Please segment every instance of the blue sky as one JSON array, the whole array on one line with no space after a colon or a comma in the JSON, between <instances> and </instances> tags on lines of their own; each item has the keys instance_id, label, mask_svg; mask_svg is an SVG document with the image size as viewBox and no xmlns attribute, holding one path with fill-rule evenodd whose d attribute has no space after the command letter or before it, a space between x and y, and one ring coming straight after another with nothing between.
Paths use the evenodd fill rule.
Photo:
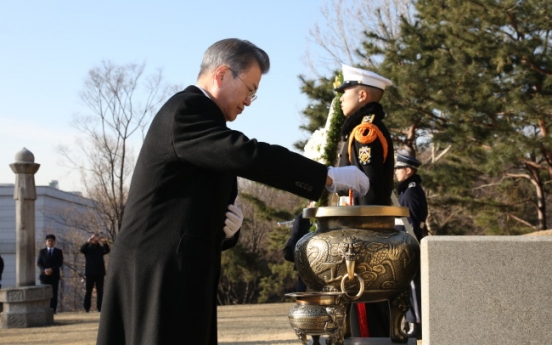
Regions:
<instances>
[{"instance_id":1,"label":"blue sky","mask_svg":"<svg viewBox=\"0 0 552 345\"><path fill-rule=\"evenodd\" d=\"M320 10L325 1L233 1L229 0L187 1L158 0L154 1L22 1L3 1L0 5L0 183L13 183L15 176L9 167L18 151L25 147L35 155L35 161L42 165L35 176L37 185L46 185L52 180L58 180L62 190L79 190L78 175L62 165L63 157L56 151L59 145L74 145L78 132L70 125L74 115L90 113L79 98L88 70L99 65L102 60L109 60L117 64L147 63L147 73L161 67L166 81L184 86L195 83L202 55L209 45L220 39L234 37L251 40L271 56L271 70L261 81L257 100L229 126L259 140L281 145L293 150L293 143L307 138L307 133L298 129L304 120L300 113L307 103L306 97L300 93L298 74L313 76L304 58L307 50L312 52L316 47L309 39L309 32L315 25L324 23ZM337 65L323 68L339 69ZM133 149L138 154L139 146Z\"/></svg>"}]
</instances>

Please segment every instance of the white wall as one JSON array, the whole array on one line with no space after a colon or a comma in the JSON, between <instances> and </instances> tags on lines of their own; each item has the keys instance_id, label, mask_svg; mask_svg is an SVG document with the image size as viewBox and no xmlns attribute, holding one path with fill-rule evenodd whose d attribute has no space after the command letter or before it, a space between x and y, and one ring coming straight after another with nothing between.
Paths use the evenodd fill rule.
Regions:
<instances>
[{"instance_id":1,"label":"white wall","mask_svg":"<svg viewBox=\"0 0 552 345\"><path fill-rule=\"evenodd\" d=\"M40 249L44 247L45 243L45 235L51 233L55 234L57 238L56 246L63 249L63 241L58 235L68 228L60 219L60 214L69 212L73 210L76 212L83 212L87 209L86 205L90 205L91 201L75 193L62 191L48 186L37 186L37 199L35 202L35 239L36 257ZM16 205L13 198L14 184L0 184L0 254L3 257L5 265L2 277L2 287L11 287L15 286L15 259L16 237L15 211ZM37 271L37 284L38 282L38 269Z\"/></svg>"}]
</instances>

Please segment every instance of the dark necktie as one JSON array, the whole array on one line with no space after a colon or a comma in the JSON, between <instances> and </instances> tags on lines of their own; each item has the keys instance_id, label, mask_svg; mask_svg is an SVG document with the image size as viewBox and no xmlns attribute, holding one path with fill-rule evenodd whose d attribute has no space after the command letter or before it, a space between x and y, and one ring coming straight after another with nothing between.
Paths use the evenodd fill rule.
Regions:
<instances>
[{"instance_id":1,"label":"dark necktie","mask_svg":"<svg viewBox=\"0 0 552 345\"><path fill-rule=\"evenodd\" d=\"M48 251L48 256L51 256L53 251L53 249L49 248Z\"/></svg>"}]
</instances>

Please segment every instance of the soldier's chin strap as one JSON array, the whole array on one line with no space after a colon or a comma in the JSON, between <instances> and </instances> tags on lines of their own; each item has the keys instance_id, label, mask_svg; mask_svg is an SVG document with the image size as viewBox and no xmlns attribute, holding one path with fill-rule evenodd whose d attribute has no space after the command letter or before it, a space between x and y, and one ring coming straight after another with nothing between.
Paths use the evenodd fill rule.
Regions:
<instances>
[{"instance_id":1,"label":"soldier's chin strap","mask_svg":"<svg viewBox=\"0 0 552 345\"><path fill-rule=\"evenodd\" d=\"M407 217L402 217L400 218L408 234L412 236L416 242L418 242L417 238L410 223L409 222ZM393 191L391 195L391 199L394 206L400 206L398 199L395 193L395 191Z\"/></svg>"},{"instance_id":2,"label":"soldier's chin strap","mask_svg":"<svg viewBox=\"0 0 552 345\"><path fill-rule=\"evenodd\" d=\"M385 162L387 157L388 149L388 145L387 141L385 137L378 127L372 123L375 115L365 116L362 122L353 129L349 137L348 150L349 162L352 163L352 150L354 139L363 144L368 144L379 138L383 148L383 162Z\"/></svg>"}]
</instances>

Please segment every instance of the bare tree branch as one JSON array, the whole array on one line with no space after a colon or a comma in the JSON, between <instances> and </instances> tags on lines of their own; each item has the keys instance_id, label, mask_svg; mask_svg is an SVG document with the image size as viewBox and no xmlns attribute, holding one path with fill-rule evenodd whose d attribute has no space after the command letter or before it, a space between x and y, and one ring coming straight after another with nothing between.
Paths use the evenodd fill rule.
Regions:
<instances>
[{"instance_id":1,"label":"bare tree branch","mask_svg":"<svg viewBox=\"0 0 552 345\"><path fill-rule=\"evenodd\" d=\"M176 91L177 86L166 86L163 80L162 70L158 69L154 74L145 77L145 64L135 64L117 65L109 61L102 61L101 65L91 69L80 94L81 99L92 113L86 114L79 114L74 117L73 126L83 134L76 142L75 152L68 147L60 147L59 151L67 160L72 167L80 172L86 196L94 201L96 211L102 215L103 229L111 240L114 240L120 229L123 213L135 159L134 146L140 146L151 118L157 109L170 93Z\"/></svg>"}]
</instances>

